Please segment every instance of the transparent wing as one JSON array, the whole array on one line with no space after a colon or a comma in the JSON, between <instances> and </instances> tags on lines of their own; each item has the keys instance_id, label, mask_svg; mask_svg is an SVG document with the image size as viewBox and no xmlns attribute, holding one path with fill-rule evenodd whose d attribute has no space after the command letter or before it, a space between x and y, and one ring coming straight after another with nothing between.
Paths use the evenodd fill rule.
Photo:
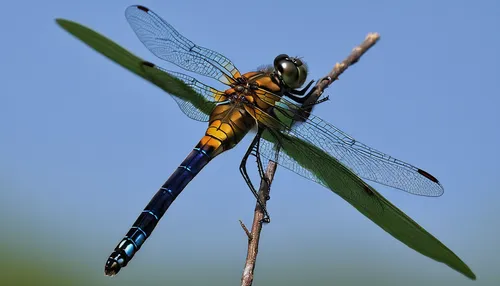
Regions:
<instances>
[{"instance_id":1,"label":"transparent wing","mask_svg":"<svg viewBox=\"0 0 500 286\"><path fill-rule=\"evenodd\" d=\"M173 97L181 110L190 118L199 121L209 121L209 116L217 103L224 99L224 92L218 90L214 88L202 83L193 77L177 72L164 69L151 63L145 62L144 67L146 73L154 84L159 80L159 84L169 86L170 90L169 94ZM167 74L173 77L171 78L159 77L162 74ZM182 83L176 82L181 81Z\"/></svg>"},{"instance_id":2,"label":"transparent wing","mask_svg":"<svg viewBox=\"0 0 500 286\"><path fill-rule=\"evenodd\" d=\"M416 251L435 260L443 263L472 279L477 278L471 270L459 257L437 239L399 209L388 201L373 188L364 182L353 172L323 150L302 139L277 132L270 131L266 134L262 134L268 138L260 143L279 142L279 164L301 174L314 174L314 178L344 199L364 215L395 238ZM266 152L267 155L276 154L277 149L271 148L271 152Z\"/></svg>"},{"instance_id":3,"label":"transparent wing","mask_svg":"<svg viewBox=\"0 0 500 286\"><path fill-rule=\"evenodd\" d=\"M281 132L292 138L297 138L305 141L319 148L340 162L362 178L405 191L412 194L427 196L439 196L443 194L443 188L436 178L425 171L405 162L392 157L366 145L356 140L329 123L314 115L310 115L306 118L297 112L298 105L284 98L275 105L274 111L276 118L283 122ZM304 171L292 161L286 158L288 168L295 170L301 175L314 181L319 181L313 174ZM292 123L293 116L302 117L303 121Z\"/></svg>"},{"instance_id":4,"label":"transparent wing","mask_svg":"<svg viewBox=\"0 0 500 286\"><path fill-rule=\"evenodd\" d=\"M280 166L290 170L306 178L316 182L328 188L350 202L356 202L358 208L373 216L382 213L384 206L378 202L378 198L374 194L370 187L359 178L355 179L357 183L366 187L357 189L351 187L352 176L348 169L334 158L329 156L329 160L320 160L318 159L326 154L321 150L300 139L289 136L268 129L264 132L259 144L259 155L266 159L274 161ZM333 185L329 184L328 178L335 178L337 184ZM319 166L321 161L328 162L328 165ZM266 160L261 161L266 162Z\"/></svg>"},{"instance_id":5,"label":"transparent wing","mask_svg":"<svg viewBox=\"0 0 500 286\"><path fill-rule=\"evenodd\" d=\"M57 19L57 23L67 31L104 56L130 71L154 84L174 97L182 111L191 118L201 121L207 121L211 111L215 108L215 104L221 92L200 83L193 78L179 73L169 72L141 59L114 42L98 33L80 24L67 20L61 19Z\"/></svg>"},{"instance_id":6,"label":"transparent wing","mask_svg":"<svg viewBox=\"0 0 500 286\"><path fill-rule=\"evenodd\" d=\"M162 59L170 62L186 70L216 79L226 84L230 84L234 82L234 78L240 77L240 73L231 61L222 55L212 50L202 47L196 45L173 28L170 24L146 7L138 5L134 5L127 8L125 12L126 19L140 40L153 54Z\"/></svg>"}]
</instances>

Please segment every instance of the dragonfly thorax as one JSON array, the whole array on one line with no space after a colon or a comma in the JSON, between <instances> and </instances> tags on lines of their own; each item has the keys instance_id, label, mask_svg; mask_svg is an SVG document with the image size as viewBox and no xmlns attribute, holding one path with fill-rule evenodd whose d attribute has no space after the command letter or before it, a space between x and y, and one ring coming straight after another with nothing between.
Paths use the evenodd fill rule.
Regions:
<instances>
[{"instance_id":1,"label":"dragonfly thorax","mask_svg":"<svg viewBox=\"0 0 500 286\"><path fill-rule=\"evenodd\" d=\"M229 101L233 102L234 103L248 103L249 101L247 98L247 93L241 92L234 92L228 96Z\"/></svg>"},{"instance_id":2,"label":"dragonfly thorax","mask_svg":"<svg viewBox=\"0 0 500 286\"><path fill-rule=\"evenodd\" d=\"M254 96L257 89L259 89L259 85L255 82L251 81L243 75L237 79L236 83L233 84L231 89L227 90L226 93L228 93L228 99L233 102L239 102L248 103L248 96Z\"/></svg>"}]
</instances>

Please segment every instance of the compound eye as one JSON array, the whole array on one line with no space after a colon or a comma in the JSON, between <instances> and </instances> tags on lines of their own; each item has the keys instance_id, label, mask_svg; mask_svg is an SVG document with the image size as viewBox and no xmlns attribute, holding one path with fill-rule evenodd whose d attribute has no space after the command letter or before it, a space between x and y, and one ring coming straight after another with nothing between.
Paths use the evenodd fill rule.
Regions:
<instances>
[{"instance_id":1,"label":"compound eye","mask_svg":"<svg viewBox=\"0 0 500 286\"><path fill-rule=\"evenodd\" d=\"M278 69L280 72L283 80L286 85L292 88L295 88L296 84L297 79L298 81L299 71L296 65L291 61L290 60L286 60L281 62Z\"/></svg>"},{"instance_id":2,"label":"compound eye","mask_svg":"<svg viewBox=\"0 0 500 286\"><path fill-rule=\"evenodd\" d=\"M276 57L275 58L273 63L276 70L277 68L278 70L279 63L284 60L285 60L290 57L286 54L281 54Z\"/></svg>"},{"instance_id":3,"label":"compound eye","mask_svg":"<svg viewBox=\"0 0 500 286\"><path fill-rule=\"evenodd\" d=\"M291 57L285 54L281 54L276 57L274 61L274 66L279 75L286 86L293 89L297 88L303 85L306 79L307 75L307 68L305 64L300 59Z\"/></svg>"},{"instance_id":4,"label":"compound eye","mask_svg":"<svg viewBox=\"0 0 500 286\"><path fill-rule=\"evenodd\" d=\"M296 81L296 86L293 88L297 88L303 85L305 82L307 78L308 70L307 71L307 66L305 65L301 62L302 63L301 65L297 67L298 73L298 77Z\"/></svg>"}]
</instances>

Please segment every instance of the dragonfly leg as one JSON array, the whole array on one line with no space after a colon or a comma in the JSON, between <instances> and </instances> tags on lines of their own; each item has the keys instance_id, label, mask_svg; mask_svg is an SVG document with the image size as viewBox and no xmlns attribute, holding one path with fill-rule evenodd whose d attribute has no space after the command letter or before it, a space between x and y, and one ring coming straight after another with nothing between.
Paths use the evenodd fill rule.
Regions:
<instances>
[{"instance_id":1,"label":"dragonfly leg","mask_svg":"<svg viewBox=\"0 0 500 286\"><path fill-rule=\"evenodd\" d=\"M324 97L320 99L321 95L317 96L316 94L313 98L313 94L317 87L313 87L308 94L302 97L300 102L296 100L299 103L301 103L301 107L300 109L294 117L294 120L299 121L305 121L308 119L313 107L318 104L322 103L329 100L329 96Z\"/></svg>"},{"instance_id":2,"label":"dragonfly leg","mask_svg":"<svg viewBox=\"0 0 500 286\"><path fill-rule=\"evenodd\" d=\"M319 103L324 101L328 99L322 100L318 100L318 98L316 98L313 100L308 100L317 89L318 88L317 85L316 86L309 90L309 91L306 95L301 98L303 98L302 102L298 102L303 104L303 106L306 106L312 103L309 102L313 101L313 103L311 104ZM319 80L318 82L328 81L330 85L333 80L330 76L326 76Z\"/></svg>"},{"instance_id":3,"label":"dragonfly leg","mask_svg":"<svg viewBox=\"0 0 500 286\"><path fill-rule=\"evenodd\" d=\"M308 108L313 106L324 102L329 100L329 96L327 96L325 97L320 99L315 101L316 102L309 103L302 105L302 108Z\"/></svg>"},{"instance_id":4,"label":"dragonfly leg","mask_svg":"<svg viewBox=\"0 0 500 286\"><path fill-rule=\"evenodd\" d=\"M246 165L248 158L254 152L256 146L260 140L260 137L264 129L259 129L259 130L245 154L241 162L240 167L240 172L248 186L257 200L257 202L264 213L264 217L261 222L270 223L270 217L268 212L264 204L260 198L259 194L253 185L248 174L246 169ZM262 164L258 167L260 168L259 173L262 172L264 175ZM260 161L260 158L257 160ZM269 187L269 184L266 185ZM268 182L266 179L266 183ZM269 198L265 198L266 200Z\"/></svg>"},{"instance_id":5,"label":"dragonfly leg","mask_svg":"<svg viewBox=\"0 0 500 286\"><path fill-rule=\"evenodd\" d=\"M290 98L296 102L301 104L305 103L315 88L313 88L309 91L307 95L304 95L306 92L314 82L314 80L311 80L308 85L301 90L289 90L291 91L285 93L286 96Z\"/></svg>"},{"instance_id":6,"label":"dragonfly leg","mask_svg":"<svg viewBox=\"0 0 500 286\"><path fill-rule=\"evenodd\" d=\"M303 89L299 90L291 90L290 93L296 95L303 96L306 92L311 86L314 82L314 80L311 80ZM300 97L299 100L301 99Z\"/></svg>"}]
</instances>

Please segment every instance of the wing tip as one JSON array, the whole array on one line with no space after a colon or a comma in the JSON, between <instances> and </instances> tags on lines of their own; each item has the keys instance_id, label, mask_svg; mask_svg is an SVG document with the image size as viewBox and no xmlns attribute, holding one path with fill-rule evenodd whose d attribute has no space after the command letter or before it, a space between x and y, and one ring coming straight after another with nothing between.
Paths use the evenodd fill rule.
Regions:
<instances>
[{"instance_id":1,"label":"wing tip","mask_svg":"<svg viewBox=\"0 0 500 286\"><path fill-rule=\"evenodd\" d=\"M430 196L438 197L442 196L444 193L444 189L440 182L438 181L439 180L429 173L421 169L418 169L417 172L424 177L433 182L439 186L439 191L435 194L434 194Z\"/></svg>"},{"instance_id":2,"label":"wing tip","mask_svg":"<svg viewBox=\"0 0 500 286\"><path fill-rule=\"evenodd\" d=\"M137 9L141 10L147 13L150 11L147 7L140 5L135 6L137 7Z\"/></svg>"},{"instance_id":3,"label":"wing tip","mask_svg":"<svg viewBox=\"0 0 500 286\"><path fill-rule=\"evenodd\" d=\"M433 176L429 173L421 169L418 169L418 173L435 183L440 184L438 180Z\"/></svg>"},{"instance_id":4,"label":"wing tip","mask_svg":"<svg viewBox=\"0 0 500 286\"><path fill-rule=\"evenodd\" d=\"M151 10L146 7L141 5L133 5L128 8L135 8L143 11L147 13Z\"/></svg>"}]
</instances>

